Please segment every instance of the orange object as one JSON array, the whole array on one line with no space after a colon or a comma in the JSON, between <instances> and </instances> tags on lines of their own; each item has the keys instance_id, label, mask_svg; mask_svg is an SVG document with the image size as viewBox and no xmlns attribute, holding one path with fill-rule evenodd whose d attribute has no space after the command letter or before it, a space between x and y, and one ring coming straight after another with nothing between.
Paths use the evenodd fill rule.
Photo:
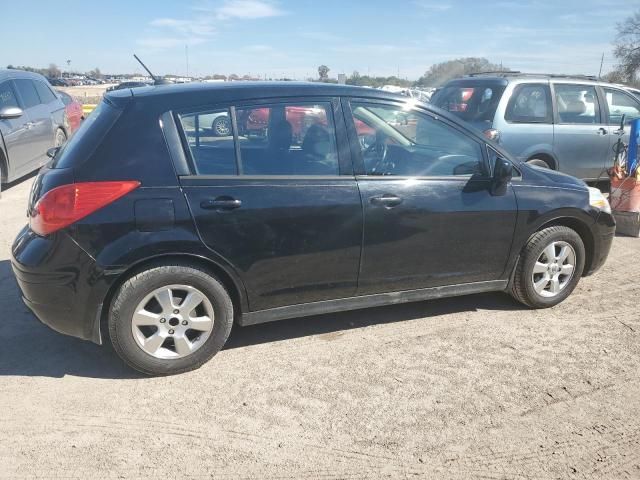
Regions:
<instances>
[{"instance_id":1,"label":"orange object","mask_svg":"<svg viewBox=\"0 0 640 480\"><path fill-rule=\"evenodd\" d=\"M621 178L614 174L611 179L611 192L609 200L612 209L617 211L632 212L640 212L640 180L636 177L623 177Z\"/></svg>"}]
</instances>

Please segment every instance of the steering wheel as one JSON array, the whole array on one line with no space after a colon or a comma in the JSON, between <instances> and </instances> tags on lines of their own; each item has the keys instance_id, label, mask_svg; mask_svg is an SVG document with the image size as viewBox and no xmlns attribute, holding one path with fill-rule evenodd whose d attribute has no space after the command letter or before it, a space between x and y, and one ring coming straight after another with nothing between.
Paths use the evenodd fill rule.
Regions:
<instances>
[{"instance_id":1,"label":"steering wheel","mask_svg":"<svg viewBox=\"0 0 640 480\"><path fill-rule=\"evenodd\" d=\"M387 159L388 147L385 140L385 136L383 134L377 133L375 142L368 146L363 153L364 158L371 157L375 157L376 162L371 170L372 173L385 174L389 170L386 167L388 163ZM392 167L394 165L388 165Z\"/></svg>"}]
</instances>

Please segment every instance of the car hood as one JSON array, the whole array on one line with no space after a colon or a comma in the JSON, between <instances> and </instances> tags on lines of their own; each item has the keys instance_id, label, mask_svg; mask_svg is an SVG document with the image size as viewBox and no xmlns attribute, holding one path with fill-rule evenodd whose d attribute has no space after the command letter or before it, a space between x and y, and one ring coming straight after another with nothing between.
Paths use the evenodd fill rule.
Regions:
<instances>
[{"instance_id":1,"label":"car hood","mask_svg":"<svg viewBox=\"0 0 640 480\"><path fill-rule=\"evenodd\" d=\"M527 178L535 179L542 184L547 184L551 183L555 186L564 186L572 188L578 188L587 190L587 184L582 180L567 174L546 168L539 167L530 165L525 163L521 163L521 168L525 169Z\"/></svg>"}]
</instances>

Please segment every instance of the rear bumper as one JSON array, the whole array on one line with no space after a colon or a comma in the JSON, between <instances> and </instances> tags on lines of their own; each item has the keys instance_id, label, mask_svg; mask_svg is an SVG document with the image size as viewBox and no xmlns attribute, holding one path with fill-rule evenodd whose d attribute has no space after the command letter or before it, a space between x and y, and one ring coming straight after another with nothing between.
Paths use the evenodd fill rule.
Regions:
<instances>
[{"instance_id":1,"label":"rear bumper","mask_svg":"<svg viewBox=\"0 0 640 480\"><path fill-rule=\"evenodd\" d=\"M615 234L615 221L614 216L605 212L601 212L597 218L593 233L594 235L594 249L592 261L589 269L583 274L586 276L593 274L603 266L607 259L610 252Z\"/></svg>"},{"instance_id":2,"label":"rear bumper","mask_svg":"<svg viewBox=\"0 0 640 480\"><path fill-rule=\"evenodd\" d=\"M103 302L109 287L108 279L98 267L93 259L64 233L60 232L45 238L36 235L25 226L17 237L12 248L12 268L26 304L41 322L58 332L101 344L100 325L100 318Z\"/></svg>"}]
</instances>

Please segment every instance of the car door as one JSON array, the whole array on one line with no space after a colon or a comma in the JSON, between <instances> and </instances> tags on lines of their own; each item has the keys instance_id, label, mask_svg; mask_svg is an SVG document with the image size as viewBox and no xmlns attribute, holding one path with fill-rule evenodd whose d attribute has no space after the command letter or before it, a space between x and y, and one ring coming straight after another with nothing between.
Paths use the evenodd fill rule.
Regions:
<instances>
[{"instance_id":1,"label":"car door","mask_svg":"<svg viewBox=\"0 0 640 480\"><path fill-rule=\"evenodd\" d=\"M609 136L611 156L607 165L613 165L613 160L616 144L620 136L615 134L619 129L623 115L625 119L624 132L622 136L622 140L625 144L629 144L630 125L631 121L640 118L640 101L632 95L618 89L607 87L602 87L604 99L607 109L607 116L610 132Z\"/></svg>"},{"instance_id":2,"label":"car door","mask_svg":"<svg viewBox=\"0 0 640 480\"><path fill-rule=\"evenodd\" d=\"M252 311L351 296L356 293L362 236L362 207L351 164L349 147L339 109L339 100L326 98L310 99L301 98L247 103L195 112L182 112L178 116L192 163L192 174L180 179L184 191L204 243L233 266L244 281ZM232 131L210 128L222 116L227 116Z\"/></svg>"},{"instance_id":3,"label":"car door","mask_svg":"<svg viewBox=\"0 0 640 480\"><path fill-rule=\"evenodd\" d=\"M364 238L358 294L367 294L497 280L502 278L510 251L517 213L516 199L511 184L502 195L490 195L490 169L486 158L484 142L455 125L408 104L352 99L345 103L346 121L356 161L356 176L364 210Z\"/></svg>"},{"instance_id":4,"label":"car door","mask_svg":"<svg viewBox=\"0 0 640 480\"><path fill-rule=\"evenodd\" d=\"M17 118L11 119L0 119L0 132L6 149L7 157L7 172L8 180L13 180L20 171L32 160L33 152L28 124L29 120L27 113L23 110L23 115ZM7 80L0 83L0 108L9 107L16 107L23 108L15 92L12 81Z\"/></svg>"},{"instance_id":5,"label":"car door","mask_svg":"<svg viewBox=\"0 0 640 480\"><path fill-rule=\"evenodd\" d=\"M554 92L555 119L554 136L554 152L559 164L559 170L585 180L595 180L606 175L606 169L609 165L610 153L609 125L608 125L594 85L554 83L552 87Z\"/></svg>"},{"instance_id":6,"label":"car door","mask_svg":"<svg viewBox=\"0 0 640 480\"><path fill-rule=\"evenodd\" d=\"M28 79L14 79L14 84L17 92L21 99L29 121L27 124L28 134L30 141L30 160L25 165L24 169L21 174L27 173L41 166L47 158L46 154L47 150L53 146L54 133L53 132L53 122L51 116L51 112L47 105L42 102L38 94L34 80Z\"/></svg>"}]
</instances>

